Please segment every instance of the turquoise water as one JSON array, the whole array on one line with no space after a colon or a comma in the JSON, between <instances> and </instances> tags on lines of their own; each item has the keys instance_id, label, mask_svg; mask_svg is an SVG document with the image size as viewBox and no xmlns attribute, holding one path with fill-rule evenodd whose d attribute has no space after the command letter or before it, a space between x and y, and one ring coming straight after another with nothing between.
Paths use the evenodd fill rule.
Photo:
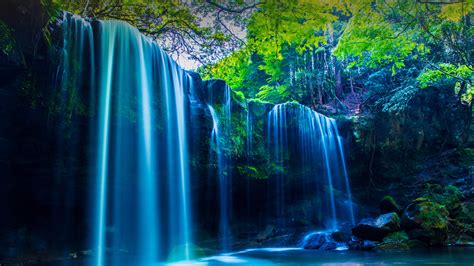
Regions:
<instances>
[{"instance_id":1,"label":"turquoise water","mask_svg":"<svg viewBox=\"0 0 474 266\"><path fill-rule=\"evenodd\" d=\"M281 248L253 249L205 258L199 261L194 262L195 265L296 265L392 265L396 264L407 265L474 265L474 248L467 248L457 247L455 248L423 249L410 251L396 252L372 252L350 251L325 251L297 249L299 248L289 249Z\"/></svg>"}]
</instances>

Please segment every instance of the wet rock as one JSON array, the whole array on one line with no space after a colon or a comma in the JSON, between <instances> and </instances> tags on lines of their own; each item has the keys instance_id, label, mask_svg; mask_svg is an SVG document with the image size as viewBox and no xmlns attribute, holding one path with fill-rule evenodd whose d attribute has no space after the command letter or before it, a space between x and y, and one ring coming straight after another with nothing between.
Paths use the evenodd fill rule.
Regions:
<instances>
[{"instance_id":1,"label":"wet rock","mask_svg":"<svg viewBox=\"0 0 474 266\"><path fill-rule=\"evenodd\" d=\"M409 250L410 248L408 244L407 243L393 242L386 242L388 243L382 242L374 248L375 250L382 251L398 251Z\"/></svg>"},{"instance_id":2,"label":"wet rock","mask_svg":"<svg viewBox=\"0 0 474 266\"><path fill-rule=\"evenodd\" d=\"M353 250L368 251L373 250L377 245L377 243L373 241L367 240L362 240L360 241L352 241L348 243L349 250Z\"/></svg>"},{"instance_id":3,"label":"wet rock","mask_svg":"<svg viewBox=\"0 0 474 266\"><path fill-rule=\"evenodd\" d=\"M366 240L380 241L381 240L390 233L399 230L400 226L400 219L396 213L392 212L393 213L389 213L381 215L375 219L364 219L355 227L352 230L353 235Z\"/></svg>"},{"instance_id":4,"label":"wet rock","mask_svg":"<svg viewBox=\"0 0 474 266\"><path fill-rule=\"evenodd\" d=\"M474 224L474 202L465 202L461 204L459 213L458 214L456 218L458 220L463 223L468 224Z\"/></svg>"},{"instance_id":5,"label":"wet rock","mask_svg":"<svg viewBox=\"0 0 474 266\"><path fill-rule=\"evenodd\" d=\"M400 210L400 208L396 201L395 201L393 197L389 196L385 196L380 202L379 204L379 208L380 210L383 214L388 213L394 212L398 213Z\"/></svg>"},{"instance_id":6,"label":"wet rock","mask_svg":"<svg viewBox=\"0 0 474 266\"><path fill-rule=\"evenodd\" d=\"M331 237L334 241L339 242L345 242L345 243L350 241L351 240L351 236L347 233L340 231L336 231L331 233Z\"/></svg>"},{"instance_id":7,"label":"wet rock","mask_svg":"<svg viewBox=\"0 0 474 266\"><path fill-rule=\"evenodd\" d=\"M325 242L319 249L322 250L335 250L337 247L337 243L333 241L329 241Z\"/></svg>"},{"instance_id":8,"label":"wet rock","mask_svg":"<svg viewBox=\"0 0 474 266\"><path fill-rule=\"evenodd\" d=\"M329 250L333 250L337 248L339 246L345 245L345 243L339 242L334 239L331 237L332 233L329 233L323 232L321 233L315 233L310 235L306 237L305 238L303 245L304 249L308 249Z\"/></svg>"},{"instance_id":9,"label":"wet rock","mask_svg":"<svg viewBox=\"0 0 474 266\"><path fill-rule=\"evenodd\" d=\"M422 248L426 248L427 246L428 245L424 242L416 239L412 240L409 240L407 243L410 248L411 249Z\"/></svg>"},{"instance_id":10,"label":"wet rock","mask_svg":"<svg viewBox=\"0 0 474 266\"><path fill-rule=\"evenodd\" d=\"M269 238L273 236L276 230L275 226L271 225L267 225L265 229L258 234L256 238L258 240L264 240Z\"/></svg>"},{"instance_id":11,"label":"wet rock","mask_svg":"<svg viewBox=\"0 0 474 266\"><path fill-rule=\"evenodd\" d=\"M377 245L375 249L380 251L399 250L406 250L410 249L409 243L409 238L405 231L399 231L390 234L384 238L382 242Z\"/></svg>"},{"instance_id":12,"label":"wet rock","mask_svg":"<svg viewBox=\"0 0 474 266\"><path fill-rule=\"evenodd\" d=\"M316 233L309 236L305 237L305 241L304 246L303 244L304 249L320 249L328 240L328 235L325 233Z\"/></svg>"},{"instance_id":13,"label":"wet rock","mask_svg":"<svg viewBox=\"0 0 474 266\"><path fill-rule=\"evenodd\" d=\"M470 224L472 223L463 223L458 220L454 219L448 219L448 238L447 243L451 245L466 246L470 246L474 244L474 227Z\"/></svg>"}]
</instances>

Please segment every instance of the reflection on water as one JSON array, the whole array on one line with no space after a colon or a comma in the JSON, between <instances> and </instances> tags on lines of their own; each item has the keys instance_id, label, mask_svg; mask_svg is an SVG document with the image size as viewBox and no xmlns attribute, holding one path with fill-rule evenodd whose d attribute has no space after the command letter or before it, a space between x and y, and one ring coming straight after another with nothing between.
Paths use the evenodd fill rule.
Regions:
<instances>
[{"instance_id":1,"label":"reflection on water","mask_svg":"<svg viewBox=\"0 0 474 266\"><path fill-rule=\"evenodd\" d=\"M196 261L179 262L171 265L221 265L225 264L234 265L392 265L396 264L409 265L474 265L474 248L464 248L459 247L455 248L423 249L418 250L398 252L371 252L349 251L329 251L307 250L296 248L273 248L251 249L232 253L228 253L204 258Z\"/></svg>"}]
</instances>

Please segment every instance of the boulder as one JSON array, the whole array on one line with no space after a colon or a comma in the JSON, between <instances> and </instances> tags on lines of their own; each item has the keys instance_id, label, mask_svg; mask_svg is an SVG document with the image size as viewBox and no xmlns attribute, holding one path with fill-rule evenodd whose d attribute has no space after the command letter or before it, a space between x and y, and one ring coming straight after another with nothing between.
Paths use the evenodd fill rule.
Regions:
<instances>
[{"instance_id":1,"label":"boulder","mask_svg":"<svg viewBox=\"0 0 474 266\"><path fill-rule=\"evenodd\" d=\"M409 240L409 238L405 231L399 231L390 234L383 239L383 242L379 243L375 248L377 250L381 251L398 250L398 251L402 250L406 250L410 249Z\"/></svg>"},{"instance_id":2,"label":"boulder","mask_svg":"<svg viewBox=\"0 0 474 266\"><path fill-rule=\"evenodd\" d=\"M403 214L401 220L402 227L406 229L411 239L418 239L430 245L440 245L446 243L448 236L448 216L449 214L447 210L443 205L433 202L427 201L423 199L418 199L408 205Z\"/></svg>"},{"instance_id":3,"label":"boulder","mask_svg":"<svg viewBox=\"0 0 474 266\"><path fill-rule=\"evenodd\" d=\"M336 231L331 233L331 237L334 241L338 242L342 242L346 243L350 241L351 239L351 235L345 232L340 231Z\"/></svg>"},{"instance_id":4,"label":"boulder","mask_svg":"<svg viewBox=\"0 0 474 266\"><path fill-rule=\"evenodd\" d=\"M335 240L331 237L332 233L320 232L322 233L315 233L305 237L305 239L303 244L303 248L306 249L331 250L335 250L338 246L345 244L346 243L339 242Z\"/></svg>"},{"instance_id":5,"label":"boulder","mask_svg":"<svg viewBox=\"0 0 474 266\"><path fill-rule=\"evenodd\" d=\"M379 204L379 208L382 214L394 212L398 213L400 212L400 208L396 201L395 201L393 197L389 196L385 196L380 202Z\"/></svg>"},{"instance_id":6,"label":"boulder","mask_svg":"<svg viewBox=\"0 0 474 266\"><path fill-rule=\"evenodd\" d=\"M269 238L273 236L276 230L276 229L274 225L267 225L265 229L259 233L258 234L256 238L258 240L264 240Z\"/></svg>"},{"instance_id":7,"label":"boulder","mask_svg":"<svg viewBox=\"0 0 474 266\"><path fill-rule=\"evenodd\" d=\"M397 213L394 212L381 215L375 219L364 219L355 227L352 230L353 235L365 240L379 241L392 232L398 231L400 227L400 219Z\"/></svg>"}]
</instances>

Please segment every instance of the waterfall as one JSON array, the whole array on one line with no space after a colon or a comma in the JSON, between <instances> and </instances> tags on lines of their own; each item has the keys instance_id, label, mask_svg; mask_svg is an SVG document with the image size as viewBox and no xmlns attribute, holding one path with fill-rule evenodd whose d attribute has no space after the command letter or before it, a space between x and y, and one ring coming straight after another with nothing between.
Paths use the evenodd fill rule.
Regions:
<instances>
[{"instance_id":1,"label":"waterfall","mask_svg":"<svg viewBox=\"0 0 474 266\"><path fill-rule=\"evenodd\" d=\"M119 21L88 21L79 17L65 14L63 25L63 58L61 62L61 91L89 96L89 102L74 102L76 108L88 109L94 123L89 138L94 167L91 171L91 185L97 191L91 194L91 217L96 220L91 222L91 237L96 254L95 265L115 264L120 263L119 253L134 254L136 264L147 265L170 258L174 260L185 260L190 258L191 224L187 136L186 131L186 92L189 88L190 77L151 40L126 23ZM79 87L77 80L83 81Z\"/></svg>"},{"instance_id":2,"label":"waterfall","mask_svg":"<svg viewBox=\"0 0 474 266\"><path fill-rule=\"evenodd\" d=\"M250 101L247 101L247 105L246 122L246 149L247 163L251 162L250 161L251 154L252 150L253 138L252 134L253 130L252 113Z\"/></svg>"},{"instance_id":3,"label":"waterfall","mask_svg":"<svg viewBox=\"0 0 474 266\"><path fill-rule=\"evenodd\" d=\"M291 170L302 169L303 177L309 180L303 184L316 183L318 187L313 189L322 201L321 207L322 216L329 218L324 222L329 229L336 230L340 221L348 221L354 224L354 216L349 181L345 161L342 139L339 134L335 120L320 114L302 105L295 103L286 103L275 105L268 115L268 124L267 133L269 149L275 162L276 212L277 217L281 217L285 213L286 193L284 189L289 180L285 180L285 173L291 166ZM345 193L343 203L339 205L340 196L336 196L336 191Z\"/></svg>"},{"instance_id":4,"label":"waterfall","mask_svg":"<svg viewBox=\"0 0 474 266\"><path fill-rule=\"evenodd\" d=\"M219 186L219 210L220 214L219 219L219 236L221 249L225 251L229 250L231 233L230 228L231 204L231 170L229 150L229 146L231 135L231 92L230 87L226 85L224 88L223 96L219 103L220 113L216 112L213 92L209 90L209 94L207 106L211 114L213 121L213 127L211 132L210 147L211 156L217 164L217 175Z\"/></svg>"}]
</instances>

